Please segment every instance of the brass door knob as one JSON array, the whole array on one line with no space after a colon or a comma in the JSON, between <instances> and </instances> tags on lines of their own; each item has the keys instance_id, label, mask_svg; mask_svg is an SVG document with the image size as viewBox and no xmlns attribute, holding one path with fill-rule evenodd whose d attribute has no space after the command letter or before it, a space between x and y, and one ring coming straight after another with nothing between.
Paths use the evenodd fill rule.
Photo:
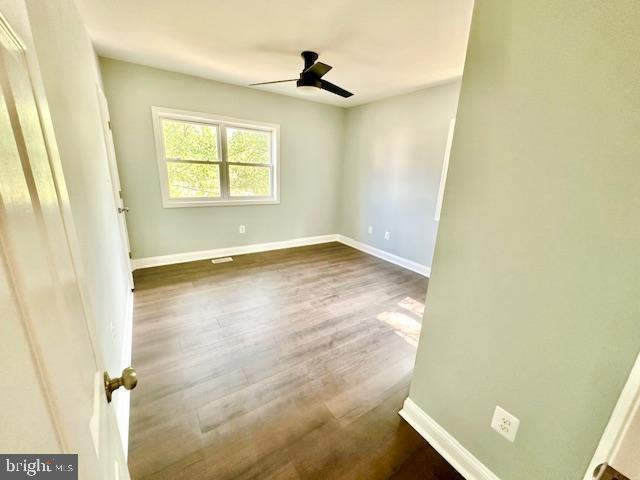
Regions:
<instances>
[{"instance_id":1,"label":"brass door knob","mask_svg":"<svg viewBox=\"0 0 640 480\"><path fill-rule=\"evenodd\" d=\"M123 386L127 390L131 390L135 388L138 382L137 379L137 375L133 367L127 367L122 372L121 377L114 378L110 378L108 372L104 373L105 391L108 403L112 401L112 392Z\"/></svg>"},{"instance_id":2,"label":"brass door knob","mask_svg":"<svg viewBox=\"0 0 640 480\"><path fill-rule=\"evenodd\" d=\"M604 463L597 466L593 474L593 479L596 480L630 480L630 479L606 463Z\"/></svg>"}]
</instances>

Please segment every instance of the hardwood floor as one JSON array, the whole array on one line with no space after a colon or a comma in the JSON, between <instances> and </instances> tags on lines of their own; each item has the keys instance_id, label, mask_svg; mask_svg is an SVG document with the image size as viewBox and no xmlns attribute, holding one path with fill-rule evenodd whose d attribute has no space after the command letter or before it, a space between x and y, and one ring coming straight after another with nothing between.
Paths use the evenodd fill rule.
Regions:
<instances>
[{"instance_id":1,"label":"hardwood floor","mask_svg":"<svg viewBox=\"0 0 640 480\"><path fill-rule=\"evenodd\" d=\"M396 479L463 480L397 413L408 393L428 279L338 243L238 256L231 263L215 264L205 261L141 270L135 273L134 362L140 381L132 396L129 464L133 479Z\"/></svg>"}]
</instances>

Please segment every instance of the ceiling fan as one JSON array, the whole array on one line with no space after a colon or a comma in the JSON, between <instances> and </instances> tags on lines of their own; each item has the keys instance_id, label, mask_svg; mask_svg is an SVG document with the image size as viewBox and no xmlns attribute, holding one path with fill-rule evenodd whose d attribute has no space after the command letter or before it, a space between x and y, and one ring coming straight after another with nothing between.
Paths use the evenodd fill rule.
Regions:
<instances>
[{"instance_id":1,"label":"ceiling fan","mask_svg":"<svg viewBox=\"0 0 640 480\"><path fill-rule=\"evenodd\" d=\"M347 98L354 94L347 91L321 78L333 68L325 63L317 62L318 56L317 52L307 51L300 53L304 60L304 68L297 79L291 79L249 84L252 86L263 85L296 81L298 90L304 93L308 93L312 94L319 93L320 90L326 90L337 95Z\"/></svg>"}]
</instances>

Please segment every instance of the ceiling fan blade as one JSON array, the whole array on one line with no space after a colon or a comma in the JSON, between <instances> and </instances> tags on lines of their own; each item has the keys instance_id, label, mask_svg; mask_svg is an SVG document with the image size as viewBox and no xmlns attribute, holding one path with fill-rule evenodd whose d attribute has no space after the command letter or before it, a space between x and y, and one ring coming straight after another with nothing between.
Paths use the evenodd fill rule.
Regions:
<instances>
[{"instance_id":1,"label":"ceiling fan blade","mask_svg":"<svg viewBox=\"0 0 640 480\"><path fill-rule=\"evenodd\" d=\"M320 78L333 68L329 65L325 64L321 62L316 62L310 67L303 71L303 74L313 74L316 78Z\"/></svg>"},{"instance_id":2,"label":"ceiling fan blade","mask_svg":"<svg viewBox=\"0 0 640 480\"><path fill-rule=\"evenodd\" d=\"M330 92L346 98L347 98L353 95L353 93L347 91L325 80L320 80L322 89L326 90Z\"/></svg>"},{"instance_id":3,"label":"ceiling fan blade","mask_svg":"<svg viewBox=\"0 0 640 480\"><path fill-rule=\"evenodd\" d=\"M271 84L288 82L295 81L299 80L297 78L295 79L281 80L277 81L273 81L257 83L250 84L249 86L254 86Z\"/></svg>"}]
</instances>

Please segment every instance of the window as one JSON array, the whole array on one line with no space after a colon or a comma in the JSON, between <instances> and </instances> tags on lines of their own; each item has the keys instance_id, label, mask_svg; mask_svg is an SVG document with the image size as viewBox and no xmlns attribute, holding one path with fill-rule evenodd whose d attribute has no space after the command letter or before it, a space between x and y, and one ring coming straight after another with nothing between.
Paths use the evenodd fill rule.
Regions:
<instances>
[{"instance_id":1,"label":"window","mask_svg":"<svg viewBox=\"0 0 640 480\"><path fill-rule=\"evenodd\" d=\"M278 180L278 154L279 126L205 114L152 107L163 204L165 208L195 206L260 204L279 203Z\"/></svg>"}]
</instances>

